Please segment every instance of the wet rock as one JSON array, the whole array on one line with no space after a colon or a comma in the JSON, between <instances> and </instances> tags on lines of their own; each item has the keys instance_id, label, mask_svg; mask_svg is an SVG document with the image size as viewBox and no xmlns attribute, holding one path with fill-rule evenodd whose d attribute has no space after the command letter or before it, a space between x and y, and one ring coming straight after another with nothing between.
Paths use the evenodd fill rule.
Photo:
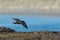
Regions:
<instances>
[{"instance_id":1,"label":"wet rock","mask_svg":"<svg viewBox=\"0 0 60 40\"><path fill-rule=\"evenodd\" d=\"M12 32L10 33L15 32L17 32L15 30L8 28L4 27L0 27L0 33L3 32L10 32L8 33Z\"/></svg>"}]
</instances>

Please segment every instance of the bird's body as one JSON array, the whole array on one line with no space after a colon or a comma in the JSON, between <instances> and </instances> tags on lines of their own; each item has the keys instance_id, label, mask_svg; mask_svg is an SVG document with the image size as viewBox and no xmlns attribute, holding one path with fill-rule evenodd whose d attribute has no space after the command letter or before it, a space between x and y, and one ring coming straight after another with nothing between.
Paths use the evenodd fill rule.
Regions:
<instances>
[{"instance_id":1,"label":"bird's body","mask_svg":"<svg viewBox=\"0 0 60 40\"><path fill-rule=\"evenodd\" d=\"M26 28L28 28L25 22L20 20L17 18L12 18L17 22L13 22L13 24L20 24L24 26Z\"/></svg>"}]
</instances>

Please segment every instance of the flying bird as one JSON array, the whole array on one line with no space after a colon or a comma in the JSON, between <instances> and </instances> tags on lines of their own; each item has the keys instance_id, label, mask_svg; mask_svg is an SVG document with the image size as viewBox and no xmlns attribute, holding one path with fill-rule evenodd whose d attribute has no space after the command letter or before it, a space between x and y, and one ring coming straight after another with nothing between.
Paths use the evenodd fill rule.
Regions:
<instances>
[{"instance_id":1,"label":"flying bird","mask_svg":"<svg viewBox=\"0 0 60 40\"><path fill-rule=\"evenodd\" d=\"M17 18L13 18L13 20L17 21L12 23L15 24L20 24L24 26L26 28L28 28L26 23L24 22L26 21L21 21L21 20Z\"/></svg>"}]
</instances>

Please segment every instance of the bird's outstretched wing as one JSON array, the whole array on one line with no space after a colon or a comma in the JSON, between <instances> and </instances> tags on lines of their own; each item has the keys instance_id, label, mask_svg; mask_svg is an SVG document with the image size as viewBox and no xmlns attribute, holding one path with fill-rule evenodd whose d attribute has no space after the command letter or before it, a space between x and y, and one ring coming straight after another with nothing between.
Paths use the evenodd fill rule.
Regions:
<instances>
[{"instance_id":1,"label":"bird's outstretched wing","mask_svg":"<svg viewBox=\"0 0 60 40\"><path fill-rule=\"evenodd\" d=\"M20 22L20 19L16 18L13 18L13 20L17 21L15 22Z\"/></svg>"},{"instance_id":2,"label":"bird's outstretched wing","mask_svg":"<svg viewBox=\"0 0 60 40\"><path fill-rule=\"evenodd\" d=\"M23 20L21 24L26 28L28 28L27 24L26 24Z\"/></svg>"}]
</instances>

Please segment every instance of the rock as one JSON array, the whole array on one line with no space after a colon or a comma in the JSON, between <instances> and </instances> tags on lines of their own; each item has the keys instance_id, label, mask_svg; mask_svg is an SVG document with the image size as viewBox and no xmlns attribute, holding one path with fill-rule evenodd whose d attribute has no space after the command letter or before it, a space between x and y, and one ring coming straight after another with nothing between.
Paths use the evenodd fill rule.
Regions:
<instances>
[{"instance_id":1,"label":"rock","mask_svg":"<svg viewBox=\"0 0 60 40\"><path fill-rule=\"evenodd\" d=\"M0 32L9 32L7 33L17 32L15 30L8 28L4 27L0 27Z\"/></svg>"}]
</instances>

